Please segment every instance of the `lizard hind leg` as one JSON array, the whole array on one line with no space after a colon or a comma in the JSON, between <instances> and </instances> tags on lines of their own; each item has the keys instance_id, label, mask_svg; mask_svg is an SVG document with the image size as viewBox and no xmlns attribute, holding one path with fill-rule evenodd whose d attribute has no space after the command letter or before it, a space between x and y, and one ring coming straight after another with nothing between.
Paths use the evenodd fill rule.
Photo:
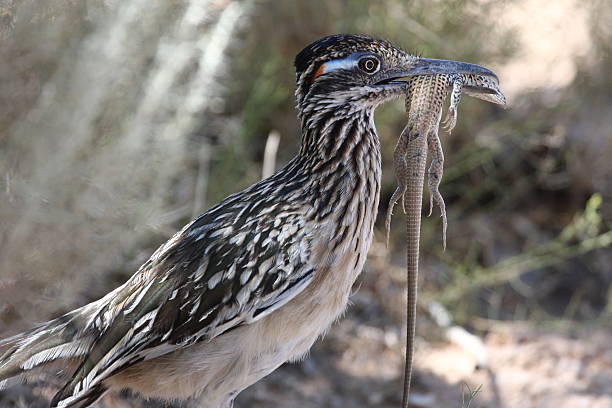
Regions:
<instances>
[{"instance_id":1,"label":"lizard hind leg","mask_svg":"<svg viewBox=\"0 0 612 408\"><path fill-rule=\"evenodd\" d=\"M437 130L432 130L428 135L428 149L431 156L430 166L428 172L428 187L430 194L430 208L428 216L432 215L434 200L440 209L443 225L443 248L446 249L447 218L445 202L439 190L439 186L441 182L443 171L444 156L440 140L438 135Z\"/></svg>"},{"instance_id":2,"label":"lizard hind leg","mask_svg":"<svg viewBox=\"0 0 612 408\"><path fill-rule=\"evenodd\" d=\"M406 212L405 205L405 197L408 166L406 158L407 150L409 142L408 138L409 126L406 126L402 132L395 148L393 158L394 170L398 186L389 201L387 211L385 224L386 232L386 243L388 248L392 212L395 205L400 198L404 212Z\"/></svg>"}]
</instances>

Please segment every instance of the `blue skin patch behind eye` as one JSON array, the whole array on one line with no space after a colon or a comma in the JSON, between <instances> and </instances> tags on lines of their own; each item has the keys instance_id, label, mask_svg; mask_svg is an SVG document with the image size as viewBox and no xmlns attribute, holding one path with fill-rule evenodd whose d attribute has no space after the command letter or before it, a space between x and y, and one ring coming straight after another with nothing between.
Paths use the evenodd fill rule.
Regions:
<instances>
[{"instance_id":1,"label":"blue skin patch behind eye","mask_svg":"<svg viewBox=\"0 0 612 408\"><path fill-rule=\"evenodd\" d=\"M366 55L370 55L372 54L360 52L351 54L344 58L330 61L327 62L322 65L323 69L321 74L327 73L336 70L341 69L348 70L352 69L357 66L359 59Z\"/></svg>"},{"instance_id":2,"label":"blue skin patch behind eye","mask_svg":"<svg viewBox=\"0 0 612 408\"><path fill-rule=\"evenodd\" d=\"M347 58L335 60L330 61L323 64L323 69L322 73L327 73L335 70L342 69L349 70L353 68L357 65L358 61L353 58L347 57Z\"/></svg>"}]
</instances>

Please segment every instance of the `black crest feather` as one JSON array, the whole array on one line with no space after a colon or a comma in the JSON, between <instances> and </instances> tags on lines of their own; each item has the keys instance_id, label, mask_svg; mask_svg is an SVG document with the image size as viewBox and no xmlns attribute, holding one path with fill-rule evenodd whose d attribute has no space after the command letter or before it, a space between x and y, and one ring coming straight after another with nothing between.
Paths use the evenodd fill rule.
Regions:
<instances>
[{"instance_id":1,"label":"black crest feather","mask_svg":"<svg viewBox=\"0 0 612 408\"><path fill-rule=\"evenodd\" d=\"M297 72L300 73L307 69L307 68L320 53L321 49L340 44L343 38L347 36L343 34L337 34L335 35L327 36L312 43L305 47L295 58L294 64Z\"/></svg>"},{"instance_id":2,"label":"black crest feather","mask_svg":"<svg viewBox=\"0 0 612 408\"><path fill-rule=\"evenodd\" d=\"M346 47L357 46L360 44L370 44L374 39L365 35L345 34L335 34L320 39L310 44L297 54L294 63L297 73L299 74L307 69L318 56L330 54L332 51L336 51Z\"/></svg>"}]
</instances>

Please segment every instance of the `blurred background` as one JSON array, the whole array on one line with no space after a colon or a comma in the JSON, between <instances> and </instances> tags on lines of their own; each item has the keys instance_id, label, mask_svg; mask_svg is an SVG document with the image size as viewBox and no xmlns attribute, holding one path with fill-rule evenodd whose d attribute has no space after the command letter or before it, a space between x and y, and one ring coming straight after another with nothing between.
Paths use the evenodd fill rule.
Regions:
<instances>
[{"instance_id":1,"label":"blurred background","mask_svg":"<svg viewBox=\"0 0 612 408\"><path fill-rule=\"evenodd\" d=\"M330 33L364 33L384 38L418 55L479 63L497 71L510 104L507 110L465 96L460 104L458 124L450 137L441 131L446 159L441 191L446 200L449 218L448 249L442 252L440 217L423 218L417 350L412 402L415 407L461 407L478 391L470 407L612 407L612 4L607 0L508 1L496 0L335 1L123 0L0 0L0 337L8 336L96 299L125 281L166 239L201 211L261 178L263 163L279 168L299 150L299 128L295 117L293 56L309 43ZM286 365L239 396L236 407L398 407L401 400L405 314L404 219L396 210L389 249L384 245L384 216L379 216L368 263L356 286L349 311L302 363ZM380 215L395 188L391 154L405 121L401 100L378 109L376 120L383 150L384 170ZM42 407L54 390L38 383L0 391L0 407ZM171 407L124 393L106 398L98 407Z\"/></svg>"}]
</instances>

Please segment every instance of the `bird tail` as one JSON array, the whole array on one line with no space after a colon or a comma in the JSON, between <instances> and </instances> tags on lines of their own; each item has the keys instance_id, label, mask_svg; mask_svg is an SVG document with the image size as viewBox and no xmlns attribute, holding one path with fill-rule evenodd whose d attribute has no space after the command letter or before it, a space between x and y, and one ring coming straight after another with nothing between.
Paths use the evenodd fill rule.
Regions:
<instances>
[{"instance_id":1,"label":"bird tail","mask_svg":"<svg viewBox=\"0 0 612 408\"><path fill-rule=\"evenodd\" d=\"M43 369L57 362L59 371L66 375L70 375L69 370L64 370L74 362L80 360L89 350L93 341L93 332L87 333L87 323L94 310L88 305L58 318L41 324L33 329L4 340L0 340L0 390L15 383L24 382L42 373Z\"/></svg>"},{"instance_id":2,"label":"bird tail","mask_svg":"<svg viewBox=\"0 0 612 408\"><path fill-rule=\"evenodd\" d=\"M77 395L65 398L62 393L63 390L57 393L53 398L50 404L50 407L65 408L85 408L96 402L107 390L108 388L102 384L98 384L81 392Z\"/></svg>"}]
</instances>

